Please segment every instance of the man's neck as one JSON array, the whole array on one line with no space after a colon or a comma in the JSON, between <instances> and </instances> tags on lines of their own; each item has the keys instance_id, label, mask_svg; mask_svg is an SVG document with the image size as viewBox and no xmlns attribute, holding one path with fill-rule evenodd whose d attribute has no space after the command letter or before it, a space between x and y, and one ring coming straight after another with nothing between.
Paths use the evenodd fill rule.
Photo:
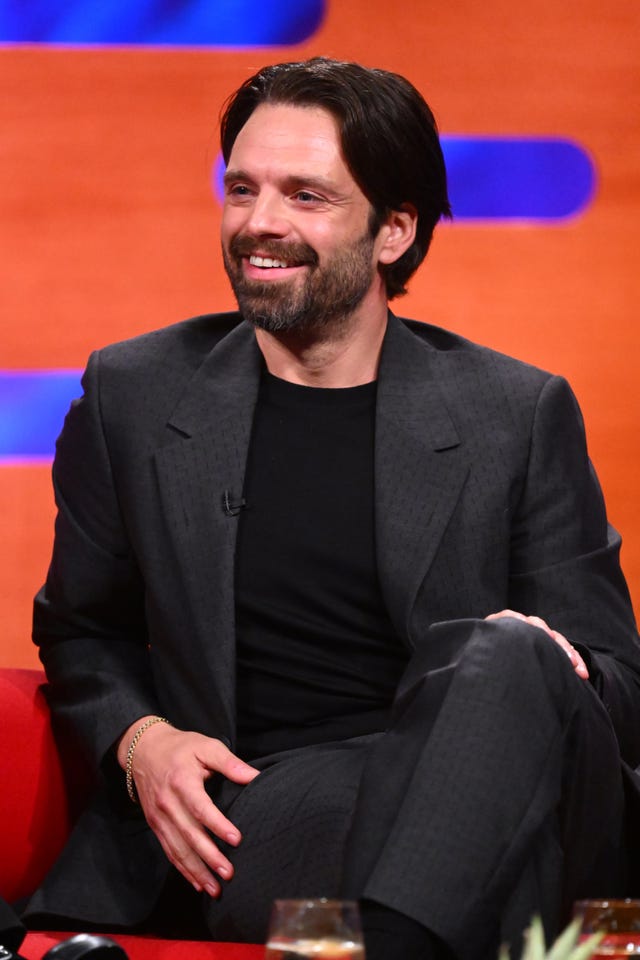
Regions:
<instances>
[{"instance_id":1,"label":"man's neck","mask_svg":"<svg viewBox=\"0 0 640 960\"><path fill-rule=\"evenodd\" d=\"M387 310L385 302L384 309L369 311L366 318L354 316L352 322L344 324L337 332L328 330L312 335L301 335L294 332L280 333L270 333L260 329L256 329L256 339L270 373L281 379L308 386L335 388L356 386L373 381L377 376L380 354L387 323Z\"/></svg>"}]
</instances>

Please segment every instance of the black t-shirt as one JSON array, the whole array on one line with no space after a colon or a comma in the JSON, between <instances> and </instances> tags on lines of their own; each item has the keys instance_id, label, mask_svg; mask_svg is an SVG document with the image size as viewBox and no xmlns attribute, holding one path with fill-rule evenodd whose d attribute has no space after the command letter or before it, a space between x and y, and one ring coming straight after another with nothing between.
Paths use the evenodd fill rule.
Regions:
<instances>
[{"instance_id":1,"label":"black t-shirt","mask_svg":"<svg viewBox=\"0 0 640 960\"><path fill-rule=\"evenodd\" d=\"M384 729L397 683L409 655L395 635L381 598L376 565L374 525L373 464L376 383L344 389L313 388L289 383L264 372L255 413L244 488L246 506L240 516L236 560L237 705L239 755L247 758L294 746L342 738Z\"/></svg>"}]
</instances>

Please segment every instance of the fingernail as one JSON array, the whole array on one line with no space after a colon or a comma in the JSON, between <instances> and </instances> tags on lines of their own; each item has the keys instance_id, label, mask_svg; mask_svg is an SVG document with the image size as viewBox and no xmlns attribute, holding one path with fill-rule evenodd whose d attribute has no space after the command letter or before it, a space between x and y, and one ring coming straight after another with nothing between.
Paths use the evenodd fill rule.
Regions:
<instances>
[{"instance_id":1,"label":"fingernail","mask_svg":"<svg viewBox=\"0 0 640 960\"><path fill-rule=\"evenodd\" d=\"M225 865L222 865L217 871L220 876L224 879L229 879L232 873L231 869Z\"/></svg>"},{"instance_id":2,"label":"fingernail","mask_svg":"<svg viewBox=\"0 0 640 960\"><path fill-rule=\"evenodd\" d=\"M226 841L233 845L236 845L240 843L241 837L238 833L233 833L231 832L226 835Z\"/></svg>"},{"instance_id":3,"label":"fingernail","mask_svg":"<svg viewBox=\"0 0 640 960\"><path fill-rule=\"evenodd\" d=\"M207 883L204 888L206 892L210 897L215 898L219 895L219 887L211 883Z\"/></svg>"}]
</instances>

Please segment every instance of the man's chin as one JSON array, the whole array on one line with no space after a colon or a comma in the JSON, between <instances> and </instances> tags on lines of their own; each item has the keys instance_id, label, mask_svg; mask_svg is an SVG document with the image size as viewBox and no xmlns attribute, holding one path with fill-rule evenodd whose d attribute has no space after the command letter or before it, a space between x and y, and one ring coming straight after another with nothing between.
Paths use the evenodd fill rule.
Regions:
<instances>
[{"instance_id":1,"label":"man's chin","mask_svg":"<svg viewBox=\"0 0 640 960\"><path fill-rule=\"evenodd\" d=\"M286 317L276 314L258 310L247 310L239 307L244 319L257 329L276 334L280 333L282 334L297 331L302 331L306 325L297 318Z\"/></svg>"},{"instance_id":2,"label":"man's chin","mask_svg":"<svg viewBox=\"0 0 640 960\"><path fill-rule=\"evenodd\" d=\"M245 289L235 291L239 309L245 319L256 327L271 332L284 331L297 328L300 324L304 324L304 315L307 310L292 310L292 292L288 291L278 296L273 296L276 292L273 284L269 282L267 291L257 290L249 291ZM277 284L281 288L283 284Z\"/></svg>"}]
</instances>

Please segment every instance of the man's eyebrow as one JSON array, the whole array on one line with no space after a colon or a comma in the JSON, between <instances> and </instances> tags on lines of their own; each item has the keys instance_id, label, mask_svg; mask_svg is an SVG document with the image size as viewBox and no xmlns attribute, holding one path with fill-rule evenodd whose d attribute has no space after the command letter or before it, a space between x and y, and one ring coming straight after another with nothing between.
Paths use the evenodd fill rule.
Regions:
<instances>
[{"instance_id":1,"label":"man's eyebrow","mask_svg":"<svg viewBox=\"0 0 640 960\"><path fill-rule=\"evenodd\" d=\"M317 176L300 174L301 175L291 175L284 178L284 183L288 189L310 189L335 194L337 191L335 183L325 178Z\"/></svg>"},{"instance_id":2,"label":"man's eyebrow","mask_svg":"<svg viewBox=\"0 0 640 960\"><path fill-rule=\"evenodd\" d=\"M282 177L281 186L287 191L299 189L316 190L334 195L340 193L333 181L316 175L307 175L302 174L287 174ZM234 182L256 183L254 179L248 172L241 169L229 169L224 173L223 182L225 187Z\"/></svg>"},{"instance_id":3,"label":"man's eyebrow","mask_svg":"<svg viewBox=\"0 0 640 960\"><path fill-rule=\"evenodd\" d=\"M223 178L223 182L225 186L231 182L240 180L241 181L253 182L251 176L243 170L237 169L227 169L224 174Z\"/></svg>"}]
</instances>

